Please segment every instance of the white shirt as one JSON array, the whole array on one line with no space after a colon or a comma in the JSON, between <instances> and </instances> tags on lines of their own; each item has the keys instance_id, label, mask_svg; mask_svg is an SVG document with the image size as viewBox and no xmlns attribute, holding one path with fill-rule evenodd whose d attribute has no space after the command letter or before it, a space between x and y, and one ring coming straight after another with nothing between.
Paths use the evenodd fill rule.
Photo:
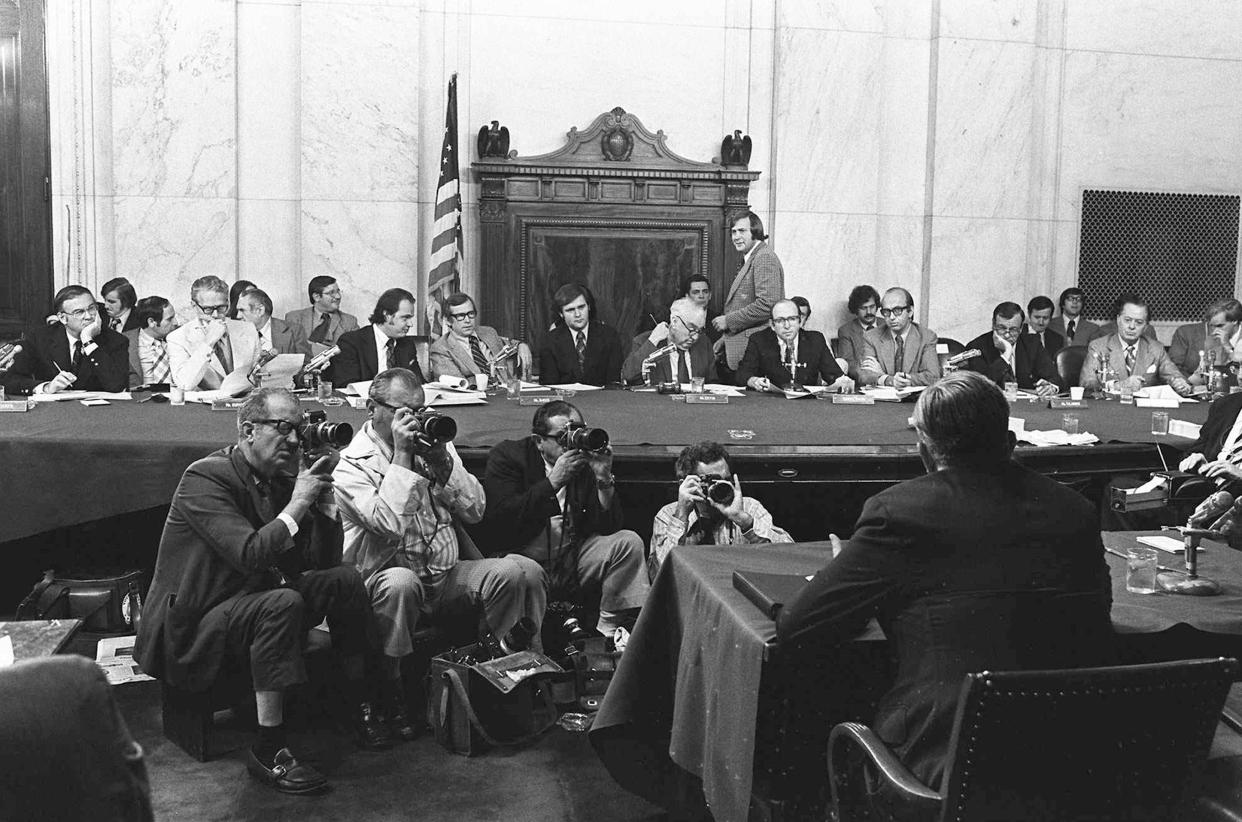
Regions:
<instances>
[{"instance_id":1,"label":"white shirt","mask_svg":"<svg viewBox=\"0 0 1242 822\"><path fill-rule=\"evenodd\" d=\"M782 364L786 364L790 362L791 355L796 368L798 364L797 360L798 354L798 343L799 337L795 335L792 347L792 356L788 350L789 347L784 340L778 337L778 342L780 350ZM791 378L794 376L791 372Z\"/></svg>"},{"instance_id":2,"label":"white shirt","mask_svg":"<svg viewBox=\"0 0 1242 822\"><path fill-rule=\"evenodd\" d=\"M139 359L143 372L142 377L144 383L149 384L156 381L153 368L161 350L166 351L165 342L153 339L144 328L138 335L139 343Z\"/></svg>"},{"instance_id":3,"label":"white shirt","mask_svg":"<svg viewBox=\"0 0 1242 822\"><path fill-rule=\"evenodd\" d=\"M377 373L388 369L387 361L388 341L396 338L389 338L379 325L372 324L375 341L377 356Z\"/></svg>"},{"instance_id":4,"label":"white shirt","mask_svg":"<svg viewBox=\"0 0 1242 822\"><path fill-rule=\"evenodd\" d=\"M589 338L588 331L589 327L589 323L583 329L577 329L569 328L571 335L571 340L576 350L578 334L581 334L584 341L584 345L589 342Z\"/></svg>"},{"instance_id":5,"label":"white shirt","mask_svg":"<svg viewBox=\"0 0 1242 822\"><path fill-rule=\"evenodd\" d=\"M1242 413L1239 413L1236 417L1230 432L1223 442L1221 450L1215 459L1222 460L1228 459L1230 453L1242 436Z\"/></svg>"},{"instance_id":6,"label":"white shirt","mask_svg":"<svg viewBox=\"0 0 1242 822\"><path fill-rule=\"evenodd\" d=\"M265 323L263 327L258 329L259 339L259 346L262 351L270 351L275 349L271 335L271 322L270 317Z\"/></svg>"},{"instance_id":7,"label":"white shirt","mask_svg":"<svg viewBox=\"0 0 1242 822\"><path fill-rule=\"evenodd\" d=\"M678 364L678 355L680 354L685 363L685 368L689 379L693 379L693 372L689 350L682 351L675 349L668 354L668 360L670 371L670 381L679 381Z\"/></svg>"}]
</instances>

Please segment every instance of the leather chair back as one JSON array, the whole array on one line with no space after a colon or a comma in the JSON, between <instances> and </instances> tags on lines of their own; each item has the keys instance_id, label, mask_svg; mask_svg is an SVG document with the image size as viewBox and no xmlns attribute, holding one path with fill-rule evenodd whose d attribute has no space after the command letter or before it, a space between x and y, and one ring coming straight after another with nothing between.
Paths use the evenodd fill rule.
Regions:
<instances>
[{"instance_id":1,"label":"leather chair back","mask_svg":"<svg viewBox=\"0 0 1242 822\"><path fill-rule=\"evenodd\" d=\"M1088 349L1084 346L1068 346L1059 350L1056 354L1056 366L1060 377L1065 387L1075 387L1080 384L1079 380L1083 363Z\"/></svg>"}]
</instances>

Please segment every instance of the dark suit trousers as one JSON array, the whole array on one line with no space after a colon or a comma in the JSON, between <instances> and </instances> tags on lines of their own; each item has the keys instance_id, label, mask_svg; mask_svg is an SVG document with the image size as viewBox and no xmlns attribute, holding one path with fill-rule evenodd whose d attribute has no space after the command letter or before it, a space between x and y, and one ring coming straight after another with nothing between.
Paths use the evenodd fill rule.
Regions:
<instances>
[{"instance_id":1,"label":"dark suit trousers","mask_svg":"<svg viewBox=\"0 0 1242 822\"><path fill-rule=\"evenodd\" d=\"M305 572L284 587L244 595L218 606L229 610L227 621L227 653L239 659L248 659L255 691L281 691L307 680L303 654L306 633L327 617L334 649L343 656L361 655L369 649L370 611L368 595L357 571L351 567L341 567Z\"/></svg>"}]
</instances>

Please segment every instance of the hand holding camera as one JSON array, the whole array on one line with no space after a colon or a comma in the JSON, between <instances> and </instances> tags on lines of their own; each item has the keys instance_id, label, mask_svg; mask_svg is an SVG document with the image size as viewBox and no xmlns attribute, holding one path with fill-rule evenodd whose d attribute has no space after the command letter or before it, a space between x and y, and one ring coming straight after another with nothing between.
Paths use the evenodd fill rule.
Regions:
<instances>
[{"instance_id":1,"label":"hand holding camera","mask_svg":"<svg viewBox=\"0 0 1242 822\"><path fill-rule=\"evenodd\" d=\"M587 464L587 457L582 451L575 449L565 451L557 458L548 477L554 491L558 491L567 485L582 467Z\"/></svg>"},{"instance_id":2,"label":"hand holding camera","mask_svg":"<svg viewBox=\"0 0 1242 822\"><path fill-rule=\"evenodd\" d=\"M297 504L303 511L320 498L320 496L332 488L333 482L332 472L339 460L339 454L332 452L321 456L309 465L303 465L296 478L290 502L290 508Z\"/></svg>"}]
</instances>

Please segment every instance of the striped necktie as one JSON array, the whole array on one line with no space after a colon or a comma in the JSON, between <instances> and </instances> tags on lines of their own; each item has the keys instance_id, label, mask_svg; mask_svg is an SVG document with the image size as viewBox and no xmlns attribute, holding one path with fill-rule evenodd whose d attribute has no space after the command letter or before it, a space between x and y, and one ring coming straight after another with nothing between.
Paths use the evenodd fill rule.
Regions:
<instances>
[{"instance_id":1,"label":"striped necktie","mask_svg":"<svg viewBox=\"0 0 1242 822\"><path fill-rule=\"evenodd\" d=\"M905 341L903 336L899 335L896 338L896 349L893 364L893 373L894 375L903 371L904 367Z\"/></svg>"},{"instance_id":2,"label":"striped necktie","mask_svg":"<svg viewBox=\"0 0 1242 822\"><path fill-rule=\"evenodd\" d=\"M578 365L580 371L584 370L584 366L586 342L585 335L581 330L576 333L576 350Z\"/></svg>"},{"instance_id":3,"label":"striped necktie","mask_svg":"<svg viewBox=\"0 0 1242 822\"><path fill-rule=\"evenodd\" d=\"M167 356L166 345L164 341L160 340L154 340L151 345L155 355L155 359L151 369L151 383L164 383L170 381L170 368Z\"/></svg>"},{"instance_id":4,"label":"striped necktie","mask_svg":"<svg viewBox=\"0 0 1242 822\"><path fill-rule=\"evenodd\" d=\"M225 375L231 373L233 369L233 361L227 335L216 342L213 349L220 363Z\"/></svg>"},{"instance_id":5,"label":"striped necktie","mask_svg":"<svg viewBox=\"0 0 1242 822\"><path fill-rule=\"evenodd\" d=\"M482 350L479 338L475 335L469 336L469 344L473 361L478 369L478 373L488 374L490 368L488 360Z\"/></svg>"},{"instance_id":6,"label":"striped necktie","mask_svg":"<svg viewBox=\"0 0 1242 822\"><path fill-rule=\"evenodd\" d=\"M1126 347L1124 355L1124 360L1126 368L1127 376L1133 376L1134 367L1136 362L1136 358L1137 354L1136 349L1136 345L1131 345Z\"/></svg>"}]
</instances>

